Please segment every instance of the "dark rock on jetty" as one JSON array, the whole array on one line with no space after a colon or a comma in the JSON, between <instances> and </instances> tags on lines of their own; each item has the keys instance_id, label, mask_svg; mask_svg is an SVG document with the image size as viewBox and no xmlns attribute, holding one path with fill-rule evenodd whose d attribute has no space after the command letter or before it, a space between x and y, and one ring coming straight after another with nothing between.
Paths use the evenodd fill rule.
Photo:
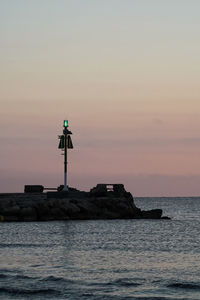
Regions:
<instances>
[{"instance_id":1,"label":"dark rock on jetty","mask_svg":"<svg viewBox=\"0 0 200 300\"><path fill-rule=\"evenodd\" d=\"M62 220L107 219L133 219L137 218L152 219L161 219L162 214L162 210L158 209L147 211L143 211L135 206L131 193L125 191L124 186L120 184L113 185L99 184L89 192L85 192L70 188L68 192L63 192L31 193L20 193L0 194L0 220L5 221L39 221Z\"/></svg>"}]
</instances>

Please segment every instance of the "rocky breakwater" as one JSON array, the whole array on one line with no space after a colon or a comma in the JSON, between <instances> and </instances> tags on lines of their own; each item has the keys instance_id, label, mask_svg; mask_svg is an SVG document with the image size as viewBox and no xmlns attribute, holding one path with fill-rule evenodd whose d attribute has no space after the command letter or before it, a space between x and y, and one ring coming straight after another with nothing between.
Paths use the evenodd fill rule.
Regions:
<instances>
[{"instance_id":1,"label":"rocky breakwater","mask_svg":"<svg viewBox=\"0 0 200 300\"><path fill-rule=\"evenodd\" d=\"M0 221L39 221L62 220L106 219L137 219L141 218L150 219L162 219L162 209L157 209L149 211L143 211L135 206L133 198L130 193L125 191L124 186L120 184L112 185L112 189L110 191L107 184L101 184L90 190L90 192L85 192L70 188L68 192L27 193L20 193L0 194Z\"/></svg>"}]
</instances>

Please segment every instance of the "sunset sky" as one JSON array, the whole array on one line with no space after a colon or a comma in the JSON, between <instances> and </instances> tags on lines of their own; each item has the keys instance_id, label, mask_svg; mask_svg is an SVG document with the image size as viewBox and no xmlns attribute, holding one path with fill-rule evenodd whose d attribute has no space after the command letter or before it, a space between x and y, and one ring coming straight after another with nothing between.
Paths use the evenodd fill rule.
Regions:
<instances>
[{"instance_id":1,"label":"sunset sky","mask_svg":"<svg viewBox=\"0 0 200 300\"><path fill-rule=\"evenodd\" d=\"M47 187L56 187L63 183L63 157L58 149L58 135L62 133L63 120L68 118L75 148L69 152L69 185L86 191L98 183L124 183L126 189L136 196L189 196L200 195L200 0L41 0L0 0L0 192L22 192L25 184L41 184Z\"/></svg>"}]
</instances>

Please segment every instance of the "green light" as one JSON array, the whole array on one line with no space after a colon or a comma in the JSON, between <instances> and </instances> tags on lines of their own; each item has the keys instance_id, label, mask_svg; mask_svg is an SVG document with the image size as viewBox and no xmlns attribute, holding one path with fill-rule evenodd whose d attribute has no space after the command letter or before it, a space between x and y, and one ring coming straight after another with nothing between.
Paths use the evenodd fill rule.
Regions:
<instances>
[{"instance_id":1,"label":"green light","mask_svg":"<svg viewBox=\"0 0 200 300\"><path fill-rule=\"evenodd\" d=\"M64 127L68 127L68 120L64 120Z\"/></svg>"}]
</instances>

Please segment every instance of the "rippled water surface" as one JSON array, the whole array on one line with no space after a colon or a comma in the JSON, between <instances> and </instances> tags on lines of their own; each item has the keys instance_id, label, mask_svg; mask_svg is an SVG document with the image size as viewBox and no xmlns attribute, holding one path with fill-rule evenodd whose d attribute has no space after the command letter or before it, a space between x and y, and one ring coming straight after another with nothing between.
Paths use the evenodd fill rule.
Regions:
<instances>
[{"instance_id":1,"label":"rippled water surface","mask_svg":"<svg viewBox=\"0 0 200 300\"><path fill-rule=\"evenodd\" d=\"M173 220L110 220L88 221L42 222L18 223L0 223L0 299L145 299L200 299L200 198L135 198L136 205L144 209L162 208L165 215L171 216Z\"/></svg>"}]
</instances>

